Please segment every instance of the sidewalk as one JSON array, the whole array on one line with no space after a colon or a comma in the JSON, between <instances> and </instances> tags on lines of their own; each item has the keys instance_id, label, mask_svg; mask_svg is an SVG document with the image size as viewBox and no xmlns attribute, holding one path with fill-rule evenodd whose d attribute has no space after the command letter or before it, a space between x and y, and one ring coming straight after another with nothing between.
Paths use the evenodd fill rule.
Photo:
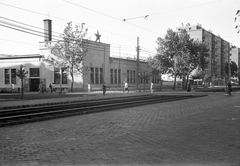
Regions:
<instances>
[{"instance_id":1,"label":"sidewalk","mask_svg":"<svg viewBox=\"0 0 240 166\"><path fill-rule=\"evenodd\" d=\"M113 166L120 165L143 166L154 165L173 166L171 165L184 166L189 165L202 166L236 166L240 164L240 129L240 93L236 93L231 96L226 96L221 93L211 93L209 96L149 105L83 115L63 118L8 127L0 128L0 165L5 166L21 165L34 166L71 166L100 165ZM105 96L106 98L115 94L110 94ZM132 95L134 94L121 94L114 95ZM100 94L94 97L103 97Z\"/></svg>"},{"instance_id":2,"label":"sidewalk","mask_svg":"<svg viewBox=\"0 0 240 166\"><path fill-rule=\"evenodd\" d=\"M118 97L130 95L138 95L151 94L149 89L141 92L135 91L131 91L123 93L123 91L107 91L106 95L104 96L103 97L102 91L96 91L88 93L89 92L69 92L65 94L61 95L55 93L55 94L48 93L42 94L37 93L39 92L28 92L24 94L25 98L28 96L28 98L32 96L33 99L30 100L23 99L16 100L11 98L4 99L3 95L16 95L14 94L1 94L0 92L0 110L7 109L25 107L43 105L45 105L53 103L64 103L74 101L88 100L101 98L105 98ZM175 90L169 89L165 89L161 91L156 91L152 94L181 94L201 94L203 93L201 92L192 92L188 93L184 90L179 89ZM43 96L40 98L38 98L34 95ZM17 94L20 95L22 94Z\"/></svg>"},{"instance_id":3,"label":"sidewalk","mask_svg":"<svg viewBox=\"0 0 240 166\"><path fill-rule=\"evenodd\" d=\"M106 95L103 96L102 92L101 91L98 91L94 92L89 92L91 93L85 92L81 92L77 93L77 92L72 93L70 92L65 94L65 95L60 96L57 94L53 94L57 96L55 97L49 98L43 99L45 98L37 99L25 100L24 98L19 100L9 99L0 98L0 110L7 109L24 107L41 105L45 105L53 103L63 103L75 101L88 100L102 98L107 98L124 96L131 95L142 95L147 93L149 92L142 93L138 93L134 91L127 92L123 93L122 91L107 91ZM34 99L34 95L40 95L44 96L49 95L53 95L51 94L40 94L37 92L29 92L31 93L26 93L23 95L28 96L33 96ZM8 95L12 95L10 94L0 94L1 96Z\"/></svg>"}]
</instances>

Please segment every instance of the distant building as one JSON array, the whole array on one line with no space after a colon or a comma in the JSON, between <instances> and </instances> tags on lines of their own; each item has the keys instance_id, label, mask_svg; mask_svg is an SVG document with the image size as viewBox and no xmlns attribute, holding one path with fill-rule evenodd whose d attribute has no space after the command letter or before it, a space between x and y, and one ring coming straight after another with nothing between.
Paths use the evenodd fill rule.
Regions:
<instances>
[{"instance_id":1,"label":"distant building","mask_svg":"<svg viewBox=\"0 0 240 166\"><path fill-rule=\"evenodd\" d=\"M239 69L240 63L240 48L232 48L230 52L231 54L231 61L234 61L237 65Z\"/></svg>"},{"instance_id":2,"label":"distant building","mask_svg":"<svg viewBox=\"0 0 240 166\"><path fill-rule=\"evenodd\" d=\"M209 67L204 71L205 75L205 81L213 83L214 85L219 84L224 84L226 80L227 74L226 72L225 74L225 64L229 62L230 50L230 43L226 41L219 36L212 33L211 30L208 31L203 28L200 24L196 25L191 25L189 24L185 26L177 27L177 32L179 32L183 29L185 29L190 36L192 38L196 40L203 41L208 45L210 55L209 60Z\"/></svg>"},{"instance_id":3,"label":"distant building","mask_svg":"<svg viewBox=\"0 0 240 166\"><path fill-rule=\"evenodd\" d=\"M105 82L107 86L107 90L123 90L123 84L126 80L132 90L137 89L137 77L139 77L139 83L142 89L144 88L149 89L151 81L155 84L154 88L158 88L159 82L159 73L153 73L147 62L140 59L139 66L139 72L137 72L137 58L121 57L122 56L114 57L110 55L110 44L92 41L88 41L88 51L86 56L83 61L83 64L89 68L85 73L74 77L74 86L73 84L74 91L87 91L87 86L90 82L92 90L102 90L102 84ZM22 64L27 72L28 71L27 77L24 80L24 91L38 91L38 85L43 81L44 88L49 92L49 83L54 84L54 87L59 89L61 81L62 87L66 90L70 90L72 82L70 75L68 73L62 72L62 81L60 77L59 69L50 68L42 58L50 56L50 50L46 45L46 43L52 40L51 33L51 20L44 20L44 25L45 31L44 41L39 43L40 47L39 54L29 55L0 55L0 92L11 90L11 84L15 84L15 91L19 90L21 86L21 80L16 75L16 73Z\"/></svg>"}]
</instances>

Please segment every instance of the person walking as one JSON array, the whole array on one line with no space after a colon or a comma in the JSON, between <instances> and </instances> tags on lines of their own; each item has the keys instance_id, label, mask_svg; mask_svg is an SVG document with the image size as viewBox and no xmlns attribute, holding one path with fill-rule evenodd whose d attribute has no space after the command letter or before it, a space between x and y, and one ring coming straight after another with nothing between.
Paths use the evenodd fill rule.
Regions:
<instances>
[{"instance_id":1,"label":"person walking","mask_svg":"<svg viewBox=\"0 0 240 166\"><path fill-rule=\"evenodd\" d=\"M88 85L88 94L91 90L91 86L89 82Z\"/></svg>"},{"instance_id":2,"label":"person walking","mask_svg":"<svg viewBox=\"0 0 240 166\"><path fill-rule=\"evenodd\" d=\"M227 94L230 95L231 95L232 89L232 85L230 79L227 84Z\"/></svg>"},{"instance_id":3,"label":"person walking","mask_svg":"<svg viewBox=\"0 0 240 166\"><path fill-rule=\"evenodd\" d=\"M104 81L103 88L103 95L105 95L106 91L106 86Z\"/></svg>"},{"instance_id":4,"label":"person walking","mask_svg":"<svg viewBox=\"0 0 240 166\"><path fill-rule=\"evenodd\" d=\"M127 90L129 94L128 83L126 81L124 84L124 89L123 93Z\"/></svg>"},{"instance_id":5,"label":"person walking","mask_svg":"<svg viewBox=\"0 0 240 166\"><path fill-rule=\"evenodd\" d=\"M12 94L14 91L14 84L12 82L11 87Z\"/></svg>"},{"instance_id":6,"label":"person walking","mask_svg":"<svg viewBox=\"0 0 240 166\"><path fill-rule=\"evenodd\" d=\"M151 82L150 86L150 90L152 94L153 92L153 82Z\"/></svg>"},{"instance_id":7,"label":"person walking","mask_svg":"<svg viewBox=\"0 0 240 166\"><path fill-rule=\"evenodd\" d=\"M50 82L49 87L52 94L53 92L53 88L51 83Z\"/></svg>"},{"instance_id":8,"label":"person walking","mask_svg":"<svg viewBox=\"0 0 240 166\"><path fill-rule=\"evenodd\" d=\"M191 86L190 82L188 82L187 87L187 92L191 92Z\"/></svg>"},{"instance_id":9,"label":"person walking","mask_svg":"<svg viewBox=\"0 0 240 166\"><path fill-rule=\"evenodd\" d=\"M43 82L41 80L41 83L39 85L39 91L40 93L44 93Z\"/></svg>"}]
</instances>

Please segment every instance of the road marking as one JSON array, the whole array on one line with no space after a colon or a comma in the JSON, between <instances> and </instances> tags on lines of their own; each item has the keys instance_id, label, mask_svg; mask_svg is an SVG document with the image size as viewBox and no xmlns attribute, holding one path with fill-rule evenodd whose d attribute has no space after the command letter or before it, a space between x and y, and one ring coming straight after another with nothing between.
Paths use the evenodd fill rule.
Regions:
<instances>
[{"instance_id":1,"label":"road marking","mask_svg":"<svg viewBox=\"0 0 240 166\"><path fill-rule=\"evenodd\" d=\"M235 107L240 107L240 106L232 106Z\"/></svg>"}]
</instances>

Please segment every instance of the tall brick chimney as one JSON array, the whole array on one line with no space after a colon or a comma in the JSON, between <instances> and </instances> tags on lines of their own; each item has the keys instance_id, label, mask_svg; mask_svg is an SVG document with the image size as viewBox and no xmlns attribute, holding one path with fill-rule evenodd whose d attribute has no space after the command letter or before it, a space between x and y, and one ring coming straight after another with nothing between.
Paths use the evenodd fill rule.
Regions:
<instances>
[{"instance_id":1,"label":"tall brick chimney","mask_svg":"<svg viewBox=\"0 0 240 166\"><path fill-rule=\"evenodd\" d=\"M44 41L51 41L52 39L52 20L48 19L45 19L44 22Z\"/></svg>"}]
</instances>

